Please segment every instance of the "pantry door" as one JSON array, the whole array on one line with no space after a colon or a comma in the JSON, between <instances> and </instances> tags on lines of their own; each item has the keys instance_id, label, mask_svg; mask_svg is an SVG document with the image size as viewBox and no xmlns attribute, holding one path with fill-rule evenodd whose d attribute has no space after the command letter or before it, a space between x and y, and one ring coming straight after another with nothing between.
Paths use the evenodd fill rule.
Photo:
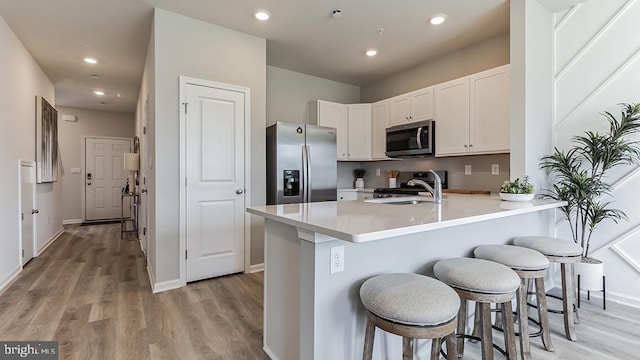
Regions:
<instances>
[{"instance_id":1,"label":"pantry door","mask_svg":"<svg viewBox=\"0 0 640 360\"><path fill-rule=\"evenodd\" d=\"M219 84L203 84L186 83L183 87L183 113L185 121L185 150L186 166L185 170L186 246L185 252L186 262L186 281L192 281L245 271L245 210L246 206L245 181L245 124L248 114L248 89L226 86Z\"/></svg>"}]
</instances>

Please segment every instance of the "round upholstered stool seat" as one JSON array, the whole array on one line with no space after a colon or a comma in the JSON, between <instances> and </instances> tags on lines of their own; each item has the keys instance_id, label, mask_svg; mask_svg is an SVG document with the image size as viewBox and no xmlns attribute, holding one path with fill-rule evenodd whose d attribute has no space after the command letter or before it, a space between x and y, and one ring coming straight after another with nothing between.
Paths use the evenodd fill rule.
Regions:
<instances>
[{"instance_id":1,"label":"round upholstered stool seat","mask_svg":"<svg viewBox=\"0 0 640 360\"><path fill-rule=\"evenodd\" d=\"M554 351L551 342L546 301L544 280L550 262L544 255L537 251L529 248L510 245L484 245L476 248L473 255L477 258L493 261L507 266L516 272L520 278L520 286L517 292L517 305L521 360L531 360L531 353L529 337L527 293L529 288L529 280L533 279L535 281L538 316L541 331L537 335L542 335L543 343L547 351Z\"/></svg>"},{"instance_id":2,"label":"round upholstered stool seat","mask_svg":"<svg viewBox=\"0 0 640 360\"><path fill-rule=\"evenodd\" d=\"M573 242L551 237L539 236L527 236L514 239L514 245L535 250L547 256L562 257L572 257L581 256L582 252L582 247Z\"/></svg>"},{"instance_id":3,"label":"round upholstered stool seat","mask_svg":"<svg viewBox=\"0 0 640 360\"><path fill-rule=\"evenodd\" d=\"M456 292L450 287L435 279L416 274L399 274L387 274L368 279L359 290L362 303L366 309L384 319L403 324L421 326L438 325L449 321L456 317L460 304L460 300Z\"/></svg>"},{"instance_id":4,"label":"round upholstered stool seat","mask_svg":"<svg viewBox=\"0 0 640 360\"><path fill-rule=\"evenodd\" d=\"M539 252L532 249L510 245L486 245L477 247L474 251L474 256L477 258L496 262L504 265L514 270L540 270L548 268L549 264L549 260Z\"/></svg>"},{"instance_id":5,"label":"round upholstered stool seat","mask_svg":"<svg viewBox=\"0 0 640 360\"><path fill-rule=\"evenodd\" d=\"M542 236L527 236L514 239L514 245L535 250L547 257L550 262L559 263L561 267L563 309L561 312L564 316L565 335L569 340L576 341L577 339L575 332L575 323L577 320L577 313L574 305L575 289L573 278L573 264L580 261L582 256L582 248L576 243L557 238ZM551 310L549 312L558 312Z\"/></svg>"},{"instance_id":6,"label":"round upholstered stool seat","mask_svg":"<svg viewBox=\"0 0 640 360\"><path fill-rule=\"evenodd\" d=\"M458 317L457 338L458 336L457 349L458 355L462 357L464 350L464 338L470 336L466 334L467 305L469 300L476 302L476 311L479 315L474 332L478 329L479 338L482 343L482 359L493 359L493 346L490 304L496 304L501 307L504 323L504 341L507 355L509 359L516 359L515 338L513 326L513 317L511 316L512 300L520 286L520 278L513 270L506 266L489 260L470 258L453 258L440 261L434 265L434 276L455 289L462 300Z\"/></svg>"},{"instance_id":7,"label":"round upholstered stool seat","mask_svg":"<svg viewBox=\"0 0 640 360\"><path fill-rule=\"evenodd\" d=\"M491 261L471 258L453 258L440 261L434 266L434 273L437 279L455 288L474 292L498 294L512 292L516 291L519 286L520 282L518 275L506 266Z\"/></svg>"},{"instance_id":8,"label":"round upholstered stool seat","mask_svg":"<svg viewBox=\"0 0 640 360\"><path fill-rule=\"evenodd\" d=\"M460 305L460 298L453 289L440 281L419 274L397 273L376 276L365 281L360 289L360 297L363 305L367 311L367 319L363 359L371 359L373 354L373 342L376 327L386 331L403 337L403 359L411 359L413 355L413 339L432 339L432 359L438 359L442 338L447 338L447 359L457 359L455 344L455 331L457 316Z\"/></svg>"}]
</instances>

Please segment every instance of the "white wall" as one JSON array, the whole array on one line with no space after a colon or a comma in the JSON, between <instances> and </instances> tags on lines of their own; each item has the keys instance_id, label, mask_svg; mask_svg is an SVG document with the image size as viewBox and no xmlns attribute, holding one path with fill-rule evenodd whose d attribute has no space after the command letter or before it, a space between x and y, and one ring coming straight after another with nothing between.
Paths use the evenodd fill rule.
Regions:
<instances>
[{"instance_id":1,"label":"white wall","mask_svg":"<svg viewBox=\"0 0 640 360\"><path fill-rule=\"evenodd\" d=\"M510 63L509 52L509 34L506 33L448 54L442 56L411 69L402 72L385 79L362 87L362 102L373 102L439 83L465 76L478 72Z\"/></svg>"},{"instance_id":2,"label":"white wall","mask_svg":"<svg viewBox=\"0 0 640 360\"><path fill-rule=\"evenodd\" d=\"M55 104L54 89L53 85L1 16L0 18L0 52L2 59L0 66L0 117L2 128L0 135L0 167L2 171L0 179L0 227L2 234L0 238L0 290L8 280L20 270L19 237L20 230L18 160L35 160L35 95L44 96L53 106ZM37 232L37 240L36 251L42 248L62 230L61 212L57 209L61 199L62 189L60 181L57 182L37 185L37 200L40 213L36 216Z\"/></svg>"},{"instance_id":3,"label":"white wall","mask_svg":"<svg viewBox=\"0 0 640 360\"><path fill-rule=\"evenodd\" d=\"M150 105L155 108L150 137L155 137L155 143L149 154L152 158L149 190L156 203L149 206L155 210L155 214L150 213L150 223L149 242L154 243L156 262L154 272L156 282L160 283L179 279L179 191L180 186L179 171L180 154L179 149L179 75L248 87L251 92L251 125L250 129L251 143L251 198L248 205L265 204L265 155L266 73L266 40L156 8L154 18L155 74L155 97ZM263 239L262 220L252 216L251 232L252 238L252 258L261 260L261 245ZM253 248L260 250L260 254L253 254Z\"/></svg>"},{"instance_id":4,"label":"white wall","mask_svg":"<svg viewBox=\"0 0 640 360\"><path fill-rule=\"evenodd\" d=\"M267 103L266 107L267 115L267 126L271 125L278 121L303 123L307 120L308 102L320 99L342 103L360 103L360 88L355 86L300 73L271 66L267 66L267 78L266 82L267 90Z\"/></svg>"},{"instance_id":5,"label":"white wall","mask_svg":"<svg viewBox=\"0 0 640 360\"><path fill-rule=\"evenodd\" d=\"M584 131L602 129L606 122L600 113L607 111L619 116L618 103L640 103L640 26L638 22L640 15L640 3L632 0L615 0L599 1L591 0L573 8L556 14L553 30L554 40L553 72L555 105L553 114L555 137L554 144L561 148L568 146L571 137ZM636 167L624 166L616 170L610 178L614 185L613 195L615 199L613 206L625 210L630 220L617 223L603 222L594 233L591 247L593 256L604 261L607 278L607 298L640 306L640 287L634 285L640 283L640 211L637 206L640 183L640 170ZM566 222L561 222L559 233L569 237Z\"/></svg>"},{"instance_id":6,"label":"white wall","mask_svg":"<svg viewBox=\"0 0 640 360\"><path fill-rule=\"evenodd\" d=\"M84 182L83 174L71 174L71 168L85 168L81 162L81 154L84 150L82 141L84 136L95 136L132 138L134 134L134 114L115 112L110 112L64 107L57 107L59 116L58 127L59 142L63 168L62 184L64 201L61 205L62 216L65 223L78 223L83 219L82 208L82 196ZM76 122L70 122L62 120L62 115L74 115L78 118Z\"/></svg>"},{"instance_id":7,"label":"white wall","mask_svg":"<svg viewBox=\"0 0 640 360\"><path fill-rule=\"evenodd\" d=\"M537 190L549 187L545 173L539 169L539 159L552 151L552 127L551 123L552 111L552 68L551 64L552 52L552 14L537 1L511 0L511 7L511 108L511 175L513 179L528 175Z\"/></svg>"}]
</instances>

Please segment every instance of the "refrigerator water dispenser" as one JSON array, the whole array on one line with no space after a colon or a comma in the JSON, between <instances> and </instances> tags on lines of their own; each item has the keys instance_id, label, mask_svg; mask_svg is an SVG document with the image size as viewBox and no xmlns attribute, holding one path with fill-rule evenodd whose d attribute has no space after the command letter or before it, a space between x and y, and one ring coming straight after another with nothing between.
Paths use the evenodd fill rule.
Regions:
<instances>
[{"instance_id":1,"label":"refrigerator water dispenser","mask_svg":"<svg viewBox=\"0 0 640 360\"><path fill-rule=\"evenodd\" d=\"M300 170L283 170L283 196L300 196Z\"/></svg>"}]
</instances>

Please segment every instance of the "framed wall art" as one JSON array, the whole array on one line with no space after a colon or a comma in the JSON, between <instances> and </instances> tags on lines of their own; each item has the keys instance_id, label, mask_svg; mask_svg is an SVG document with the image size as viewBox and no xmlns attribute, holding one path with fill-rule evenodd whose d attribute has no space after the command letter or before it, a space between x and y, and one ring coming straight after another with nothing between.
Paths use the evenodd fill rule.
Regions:
<instances>
[{"instance_id":1,"label":"framed wall art","mask_svg":"<svg viewBox=\"0 0 640 360\"><path fill-rule=\"evenodd\" d=\"M52 106L41 96L36 96L36 165L36 173L37 183L52 182L57 181L58 173L58 132L57 119L58 117L57 110Z\"/></svg>"}]
</instances>

